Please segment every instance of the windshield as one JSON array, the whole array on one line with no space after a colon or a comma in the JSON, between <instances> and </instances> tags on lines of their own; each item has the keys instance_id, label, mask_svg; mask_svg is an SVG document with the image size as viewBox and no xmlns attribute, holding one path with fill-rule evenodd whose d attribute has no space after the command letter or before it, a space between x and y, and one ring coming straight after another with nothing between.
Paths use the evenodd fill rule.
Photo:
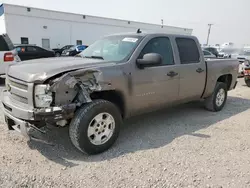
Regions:
<instances>
[{"instance_id":1,"label":"windshield","mask_svg":"<svg viewBox=\"0 0 250 188\"><path fill-rule=\"evenodd\" d=\"M76 46L73 46L69 48L70 51L74 51L76 48Z\"/></svg>"},{"instance_id":2,"label":"windshield","mask_svg":"<svg viewBox=\"0 0 250 188\"><path fill-rule=\"evenodd\" d=\"M130 55L137 45L141 37L139 36L110 36L97 41L93 44L91 45L79 55L83 56L81 57L92 58L97 58L102 59L108 61L121 61L128 57Z\"/></svg>"}]
</instances>

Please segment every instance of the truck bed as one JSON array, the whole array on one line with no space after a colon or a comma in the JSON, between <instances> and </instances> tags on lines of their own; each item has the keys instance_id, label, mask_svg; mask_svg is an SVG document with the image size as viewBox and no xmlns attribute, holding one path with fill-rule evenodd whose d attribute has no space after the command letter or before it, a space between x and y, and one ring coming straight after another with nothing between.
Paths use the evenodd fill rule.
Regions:
<instances>
[{"instance_id":1,"label":"truck bed","mask_svg":"<svg viewBox=\"0 0 250 188\"><path fill-rule=\"evenodd\" d=\"M237 79L239 63L238 60L234 59L209 59L211 60L206 60L207 78L206 87L203 96L203 98L205 98L211 95L213 91L217 81L221 74L222 75L229 75L229 77L231 80L231 84L232 85L228 86L228 90L232 90L234 88L234 84ZM234 73L236 74L231 74Z\"/></svg>"}]
</instances>

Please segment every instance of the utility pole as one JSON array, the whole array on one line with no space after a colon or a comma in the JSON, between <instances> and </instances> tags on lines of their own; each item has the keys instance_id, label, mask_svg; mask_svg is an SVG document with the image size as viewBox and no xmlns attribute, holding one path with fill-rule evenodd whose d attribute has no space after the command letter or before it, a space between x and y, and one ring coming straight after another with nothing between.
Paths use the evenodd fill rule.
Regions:
<instances>
[{"instance_id":1,"label":"utility pole","mask_svg":"<svg viewBox=\"0 0 250 188\"><path fill-rule=\"evenodd\" d=\"M213 24L208 24L208 30L207 43L208 46L210 34L211 33L211 29L212 25L215 25Z\"/></svg>"}]
</instances>

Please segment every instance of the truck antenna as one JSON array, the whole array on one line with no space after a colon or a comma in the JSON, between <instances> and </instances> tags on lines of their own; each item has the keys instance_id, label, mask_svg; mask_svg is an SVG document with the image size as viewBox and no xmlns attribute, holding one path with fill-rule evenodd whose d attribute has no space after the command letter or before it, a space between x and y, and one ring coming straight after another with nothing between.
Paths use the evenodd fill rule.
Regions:
<instances>
[{"instance_id":1,"label":"truck antenna","mask_svg":"<svg viewBox=\"0 0 250 188\"><path fill-rule=\"evenodd\" d=\"M139 34L143 32L140 30L140 27L137 31L138 35Z\"/></svg>"}]
</instances>

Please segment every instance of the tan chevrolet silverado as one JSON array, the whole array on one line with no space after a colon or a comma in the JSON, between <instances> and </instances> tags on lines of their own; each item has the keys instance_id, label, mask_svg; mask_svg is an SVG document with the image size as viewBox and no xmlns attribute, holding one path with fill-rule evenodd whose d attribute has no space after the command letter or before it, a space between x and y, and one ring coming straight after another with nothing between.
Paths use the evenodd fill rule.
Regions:
<instances>
[{"instance_id":1,"label":"tan chevrolet silverado","mask_svg":"<svg viewBox=\"0 0 250 188\"><path fill-rule=\"evenodd\" d=\"M93 44L76 57L32 60L9 66L6 77L6 89L2 95L2 100L6 123L10 130L17 130L29 139L33 138L31 129L40 131L48 124L58 126L69 126L69 135L74 146L81 151L88 154L95 154L100 153L110 148L118 137L121 124L125 118L183 103L200 100L209 111L221 111L227 101L227 92L235 88L237 83L238 60L216 60L204 61L202 50L196 37L188 36L153 33L149 34L137 32L139 33L120 34L104 37Z\"/></svg>"}]
</instances>

